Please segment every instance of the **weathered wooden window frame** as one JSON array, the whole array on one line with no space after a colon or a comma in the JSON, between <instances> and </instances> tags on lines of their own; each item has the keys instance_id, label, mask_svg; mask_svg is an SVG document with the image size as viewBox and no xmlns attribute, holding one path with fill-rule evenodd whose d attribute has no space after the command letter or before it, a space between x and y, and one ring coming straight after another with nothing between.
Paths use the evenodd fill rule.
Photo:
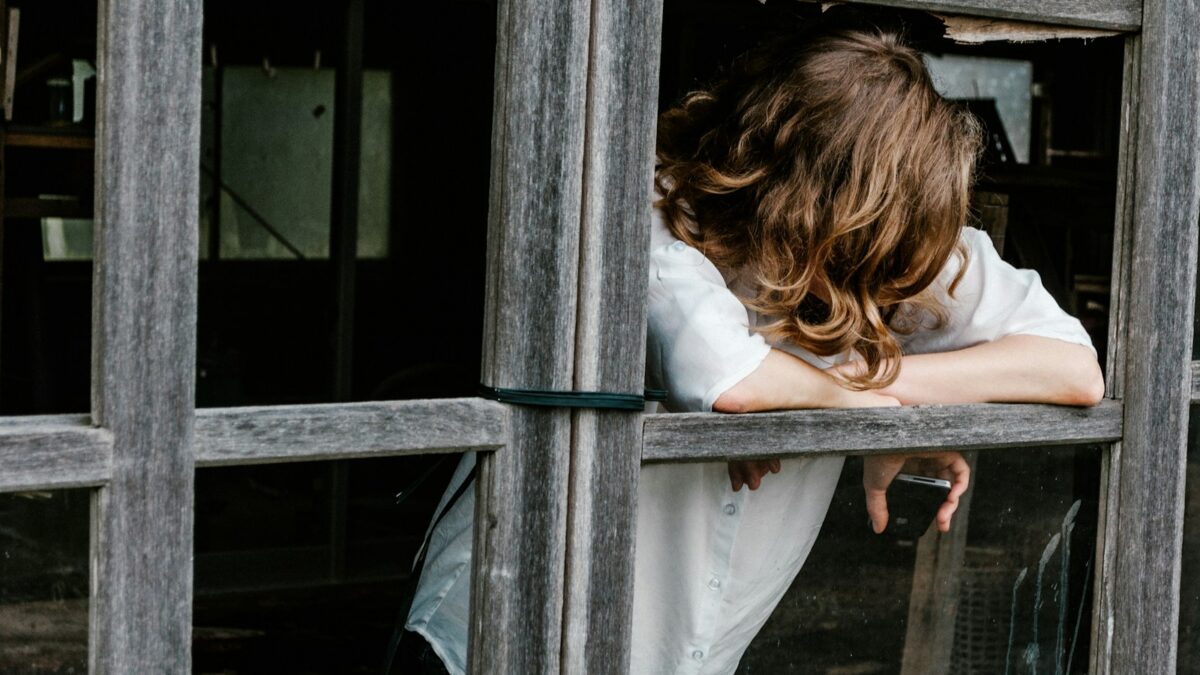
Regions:
<instances>
[{"instance_id":1,"label":"weathered wooden window frame","mask_svg":"<svg viewBox=\"0 0 1200 675\"><path fill-rule=\"evenodd\" d=\"M1093 672L1170 672L1175 659L1188 404L1200 399L1200 362L1190 362L1195 284L1200 91L1195 9L1175 0L1034 0L886 1L878 3L950 13L1127 31L1107 402L1088 410L1032 405L929 406L904 409L805 411L750 416L660 415L516 408L478 399L194 410L201 0L100 1L92 415L0 418L0 492L93 487L90 671L100 673L190 671L192 506L194 467L480 450L471 644L472 672L625 672L629 653L635 501L639 462L1100 442L1112 444L1105 456L1092 663ZM496 386L635 391L642 385L648 208L662 0L501 0L499 7L484 382Z\"/></svg>"}]
</instances>

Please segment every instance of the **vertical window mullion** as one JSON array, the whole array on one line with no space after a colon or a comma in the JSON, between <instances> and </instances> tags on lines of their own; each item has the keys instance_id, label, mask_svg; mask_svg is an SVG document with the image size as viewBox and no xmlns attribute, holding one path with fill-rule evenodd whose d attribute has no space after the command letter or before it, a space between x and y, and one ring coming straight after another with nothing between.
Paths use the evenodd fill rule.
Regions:
<instances>
[{"instance_id":1,"label":"vertical window mullion","mask_svg":"<svg viewBox=\"0 0 1200 675\"><path fill-rule=\"evenodd\" d=\"M588 0L500 0L497 10L497 35L482 383L491 387L555 390L572 389L578 270L590 8ZM513 407L510 417L510 439L503 453L479 455L468 670L477 673L557 672L560 664L566 529L567 492L572 415L566 409Z\"/></svg>"},{"instance_id":2,"label":"vertical window mullion","mask_svg":"<svg viewBox=\"0 0 1200 675\"><path fill-rule=\"evenodd\" d=\"M99 12L96 177L96 231L94 247L92 422L111 431L113 439L112 477L93 499L89 662L92 673L190 672L193 491L193 435L199 161L201 0L148 0L136 3L102 0Z\"/></svg>"},{"instance_id":3,"label":"vertical window mullion","mask_svg":"<svg viewBox=\"0 0 1200 675\"><path fill-rule=\"evenodd\" d=\"M1130 270L1132 249L1134 193L1136 180L1138 79L1140 71L1140 35L1130 35L1125 41L1119 149L1111 279L1109 328L1105 378L1107 398L1121 399L1124 394L1127 316L1129 311ZM1119 539L1117 529L1120 488L1121 442L1110 444L1101 461L1101 487L1097 528L1096 569L1090 655L1093 673L1109 674L1111 652L1110 627L1113 617L1113 572Z\"/></svg>"},{"instance_id":4,"label":"vertical window mullion","mask_svg":"<svg viewBox=\"0 0 1200 675\"><path fill-rule=\"evenodd\" d=\"M576 330L574 386L577 390L640 393L644 385L647 276L650 224L650 199L647 188L652 182L661 41L662 0L639 0L627 3L593 2L588 78L580 258L579 301ZM571 456L564 614L562 672L623 673L628 670L632 629L634 554L637 488L641 462L641 412L581 410L574 413Z\"/></svg>"},{"instance_id":5,"label":"vertical window mullion","mask_svg":"<svg viewBox=\"0 0 1200 675\"><path fill-rule=\"evenodd\" d=\"M1124 436L1119 459L1119 500L1114 526L1120 536L1112 566L1106 572L1112 586L1112 620L1100 633L1113 635L1107 672L1174 672L1177 645L1180 565L1195 285L1197 220L1200 216L1200 82L1194 74L1200 70L1200 49L1193 27L1200 22L1200 9L1187 2L1146 0L1144 6L1135 107L1136 118L1131 247L1123 325L1123 364Z\"/></svg>"}]
</instances>

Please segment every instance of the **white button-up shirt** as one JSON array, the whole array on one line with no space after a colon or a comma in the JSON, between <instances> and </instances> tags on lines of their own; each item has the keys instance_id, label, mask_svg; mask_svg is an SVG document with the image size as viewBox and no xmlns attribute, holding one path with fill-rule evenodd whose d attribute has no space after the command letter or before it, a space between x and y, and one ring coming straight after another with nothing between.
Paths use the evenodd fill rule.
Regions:
<instances>
[{"instance_id":1,"label":"white button-up shirt","mask_svg":"<svg viewBox=\"0 0 1200 675\"><path fill-rule=\"evenodd\" d=\"M796 576L816 539L842 468L842 457L783 459L780 473L766 477L758 490L732 492L725 462L650 465L642 468L639 481L631 674L732 674L745 650ZM648 305L648 383L667 389L670 411L711 411L714 400L757 368L774 345L824 369L846 360L848 355L822 358L789 344L771 345L751 329L760 319L739 301L726 279L702 253L673 238L656 211L652 223ZM1015 269L1000 259L984 232L965 227L961 236L968 251L966 270L952 298L945 292L962 262L954 255L933 285L948 313L943 326L899 337L906 353L933 353L960 349L1014 334L1038 335L1092 347L1081 323L1061 310L1032 271ZM465 672L474 502L473 491L467 490L431 535L427 559L406 627L425 636L453 674ZM461 462L445 495L452 494L475 463L470 453Z\"/></svg>"}]
</instances>

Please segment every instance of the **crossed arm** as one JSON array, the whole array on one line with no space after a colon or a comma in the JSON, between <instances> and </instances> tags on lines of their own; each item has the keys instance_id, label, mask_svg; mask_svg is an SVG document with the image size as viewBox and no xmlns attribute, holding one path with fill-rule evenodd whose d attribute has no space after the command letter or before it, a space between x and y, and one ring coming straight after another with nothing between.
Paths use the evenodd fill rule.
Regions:
<instances>
[{"instance_id":1,"label":"crossed arm","mask_svg":"<svg viewBox=\"0 0 1200 675\"><path fill-rule=\"evenodd\" d=\"M773 350L755 371L721 395L713 404L714 412L737 413L790 409L875 407L939 403L1022 402L1088 406L1098 403L1105 393L1102 374L1091 349L1051 338L1026 335L1012 335L957 351L903 357L898 378L892 385L878 390L854 391L843 388L833 376L783 351ZM950 479L953 488L936 516L939 530L947 531L959 500L969 483L969 467L958 452L899 455L875 455L864 458L864 486L868 510L875 532L882 532L888 520L886 491L895 475L903 469ZM745 485L755 490L766 473L780 471L779 460L732 461L728 469L734 491ZM855 368L852 362L840 368Z\"/></svg>"}]
</instances>

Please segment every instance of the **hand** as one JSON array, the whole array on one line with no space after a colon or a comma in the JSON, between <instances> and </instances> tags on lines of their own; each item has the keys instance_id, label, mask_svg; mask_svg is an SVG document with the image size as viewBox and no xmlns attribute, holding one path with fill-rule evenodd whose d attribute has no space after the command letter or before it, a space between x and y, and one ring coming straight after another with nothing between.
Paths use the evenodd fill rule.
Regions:
<instances>
[{"instance_id":1,"label":"hand","mask_svg":"<svg viewBox=\"0 0 1200 675\"><path fill-rule=\"evenodd\" d=\"M939 532L947 532L961 496L969 485L970 467L959 452L943 452L900 455L874 455L865 457L863 479L867 508L873 531L878 534L884 531L888 522L888 512L886 494L887 489L897 474L901 472L945 479L951 482L951 489L945 501L938 510L936 520Z\"/></svg>"},{"instance_id":2,"label":"hand","mask_svg":"<svg viewBox=\"0 0 1200 675\"><path fill-rule=\"evenodd\" d=\"M762 460L734 461L728 462L728 471L733 491L739 491L743 485L748 485L750 490L755 490L760 486L762 477L768 473L778 473L781 468L780 459L766 459Z\"/></svg>"}]
</instances>

